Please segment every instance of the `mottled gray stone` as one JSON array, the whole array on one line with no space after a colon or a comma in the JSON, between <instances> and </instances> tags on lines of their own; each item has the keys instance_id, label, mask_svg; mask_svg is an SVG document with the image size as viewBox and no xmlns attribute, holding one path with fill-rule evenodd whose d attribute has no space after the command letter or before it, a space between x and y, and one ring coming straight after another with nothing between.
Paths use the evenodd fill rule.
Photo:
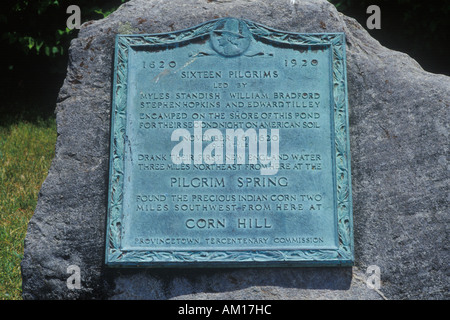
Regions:
<instances>
[{"instance_id":1,"label":"mottled gray stone","mask_svg":"<svg viewBox=\"0 0 450 320\"><path fill-rule=\"evenodd\" d=\"M382 47L354 19L344 16L325 0L275 1L247 0L225 1L197 0L136 0L128 2L106 19L85 23L70 48L70 58L66 77L57 102L57 118L58 136L55 156L47 178L42 187L35 213L29 224L22 265L24 299L383 299L449 299L448 242L449 210L449 167L448 159L450 82L449 77L427 73L408 55ZM347 66L349 95L355 246L356 263L354 268L169 269L106 269L103 264L106 217L110 118L114 38L117 33L155 33L187 28L209 20L228 16L247 19L278 29L299 32L345 32L347 37ZM366 287L365 270L371 264L381 268L381 288L376 291ZM68 265L78 265L81 269L81 289L69 290L66 285Z\"/></svg>"}]
</instances>

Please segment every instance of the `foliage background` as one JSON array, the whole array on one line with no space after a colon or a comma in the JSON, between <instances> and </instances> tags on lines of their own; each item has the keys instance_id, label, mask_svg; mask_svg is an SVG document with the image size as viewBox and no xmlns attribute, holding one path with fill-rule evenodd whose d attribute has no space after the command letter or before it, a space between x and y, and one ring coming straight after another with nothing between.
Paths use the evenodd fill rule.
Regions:
<instances>
[{"instance_id":1,"label":"foliage background","mask_svg":"<svg viewBox=\"0 0 450 320\"><path fill-rule=\"evenodd\" d=\"M425 70L430 72L450 75L450 65L449 60L450 52L449 48L450 18L450 0L333 0L329 0L341 12L356 19L369 33L383 45L391 49L404 52L408 54L418 61ZM371 15L366 13L367 7L373 4L378 5L381 11L381 30L368 30L366 27L366 20Z\"/></svg>"},{"instance_id":2,"label":"foliage background","mask_svg":"<svg viewBox=\"0 0 450 320\"><path fill-rule=\"evenodd\" d=\"M81 10L81 16L82 22L103 18L113 11L126 0L84 0L80 1L64 0L1 0L0 5L0 39L1 43L0 60L0 92L3 101L0 105L0 125L2 116L14 114L19 114L28 118L34 118L38 116L52 116L55 106L57 94L65 76L70 41L78 35L78 29L69 30L66 26L66 22L70 15L65 12L69 5L78 5Z\"/></svg>"}]
</instances>

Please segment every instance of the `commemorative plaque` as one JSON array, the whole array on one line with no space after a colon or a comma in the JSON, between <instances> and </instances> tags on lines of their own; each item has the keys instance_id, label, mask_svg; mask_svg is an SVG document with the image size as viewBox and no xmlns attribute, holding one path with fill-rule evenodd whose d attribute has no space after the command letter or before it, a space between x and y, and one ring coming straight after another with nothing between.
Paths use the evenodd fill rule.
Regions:
<instances>
[{"instance_id":1,"label":"commemorative plaque","mask_svg":"<svg viewBox=\"0 0 450 320\"><path fill-rule=\"evenodd\" d=\"M278 31L250 21L230 18L211 21L189 29L163 34L118 35L116 41L111 132L110 172L106 245L106 265L122 267L221 266L284 266L351 265L353 261L352 213L345 48L344 33L304 34Z\"/></svg>"}]
</instances>

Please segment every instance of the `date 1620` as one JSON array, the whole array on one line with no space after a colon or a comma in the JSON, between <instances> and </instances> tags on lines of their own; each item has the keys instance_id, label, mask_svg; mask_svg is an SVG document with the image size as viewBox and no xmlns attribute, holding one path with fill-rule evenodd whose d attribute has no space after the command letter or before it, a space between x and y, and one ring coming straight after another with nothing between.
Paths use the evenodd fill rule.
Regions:
<instances>
[{"instance_id":1,"label":"date 1620","mask_svg":"<svg viewBox=\"0 0 450 320\"><path fill-rule=\"evenodd\" d=\"M176 63L175 61L166 61L160 60L162 61L143 61L143 68L146 69L153 69L157 68L162 69L169 67L170 68L175 68L177 64Z\"/></svg>"}]
</instances>

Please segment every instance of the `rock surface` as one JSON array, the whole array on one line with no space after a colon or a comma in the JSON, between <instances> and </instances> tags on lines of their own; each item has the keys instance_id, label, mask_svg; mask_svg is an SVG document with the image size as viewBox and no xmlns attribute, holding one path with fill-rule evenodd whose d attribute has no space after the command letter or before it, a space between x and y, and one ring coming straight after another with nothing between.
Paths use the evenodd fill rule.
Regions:
<instances>
[{"instance_id":1,"label":"rock surface","mask_svg":"<svg viewBox=\"0 0 450 320\"><path fill-rule=\"evenodd\" d=\"M272 1L252 0L221 1L205 0L132 0L104 20L87 22L81 28L78 38L72 41L67 75L57 101L57 139L56 154L47 178L42 187L35 213L29 224L22 267L24 299L383 299L449 299L448 246L450 165L448 161L450 78L425 72L415 61L405 54L384 48L365 31L354 19L344 16L325 0L276 0ZM347 65L349 96L355 245L356 264L354 268L175 269L150 269L146 270L106 269L103 264L106 218L112 73L115 35L119 33L159 33L187 28L209 20L229 16L247 19L281 30L297 32L345 32L347 39ZM365 271L369 265L379 266L381 273L381 289L375 290L367 288ZM67 267L71 265L79 265L81 272L81 289L67 289Z\"/></svg>"}]
</instances>

